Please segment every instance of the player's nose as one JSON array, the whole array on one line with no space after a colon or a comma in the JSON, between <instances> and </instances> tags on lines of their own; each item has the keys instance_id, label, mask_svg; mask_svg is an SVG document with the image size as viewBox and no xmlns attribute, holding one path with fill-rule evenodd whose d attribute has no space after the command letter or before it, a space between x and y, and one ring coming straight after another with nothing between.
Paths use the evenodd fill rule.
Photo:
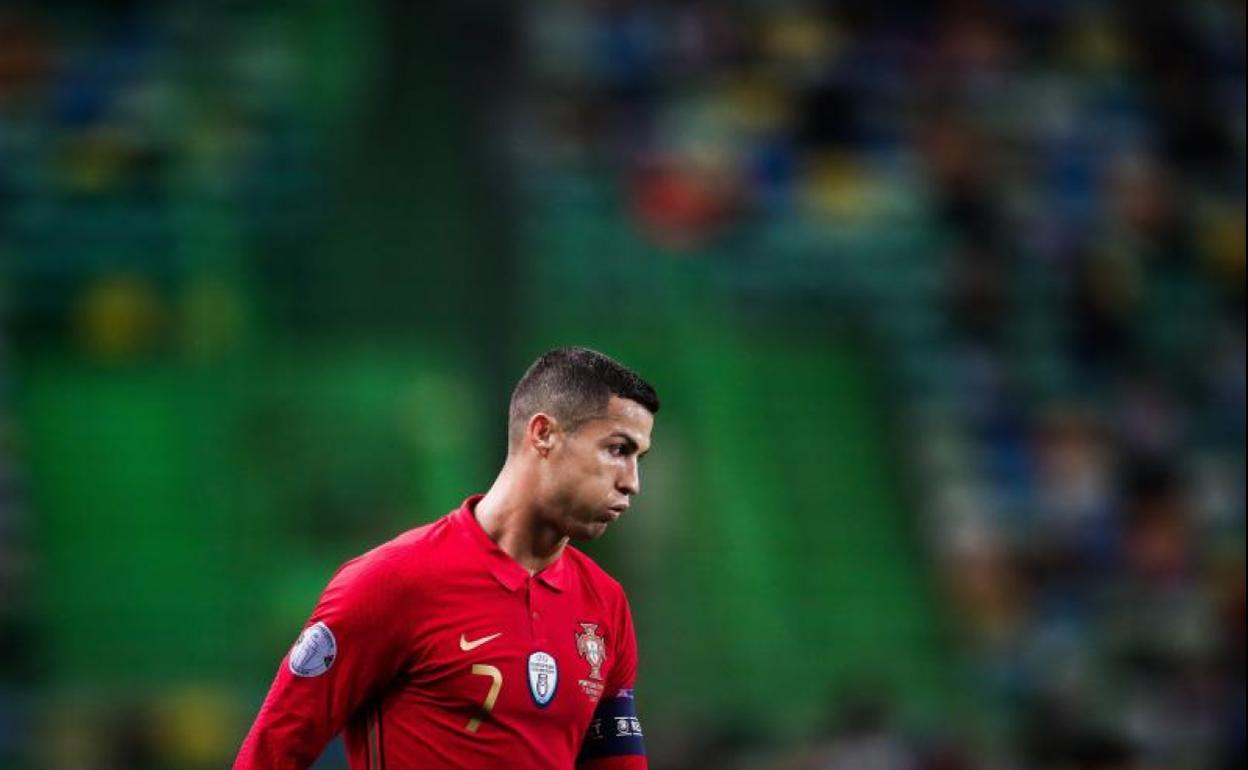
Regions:
<instances>
[{"instance_id":1,"label":"player's nose","mask_svg":"<svg viewBox=\"0 0 1248 770\"><path fill-rule=\"evenodd\" d=\"M640 489L639 470L635 460L628 464L628 470L617 481L617 490L630 496L639 494Z\"/></svg>"}]
</instances>

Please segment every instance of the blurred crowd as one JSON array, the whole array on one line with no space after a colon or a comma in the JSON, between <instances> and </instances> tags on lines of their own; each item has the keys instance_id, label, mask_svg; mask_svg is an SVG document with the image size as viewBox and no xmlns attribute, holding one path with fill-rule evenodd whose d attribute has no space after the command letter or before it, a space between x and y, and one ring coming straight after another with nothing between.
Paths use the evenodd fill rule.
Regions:
<instances>
[{"instance_id":1,"label":"blurred crowd","mask_svg":"<svg viewBox=\"0 0 1248 770\"><path fill-rule=\"evenodd\" d=\"M50 578L40 560L50 529L30 512L29 425L20 421L21 363L32 354L67 354L89 363L119 364L175 358L199 363L236 344L245 312L239 278L258 230L291 227L290 192L303 183L317 122L291 104L308 79L281 11L237 9L227 14L197 3L63 3L47 7L20 1L0 4L0 767L114 768L219 767L233 749L242 706L212 690L180 683L140 692L59 678L50 661L50 633L62 619L47 615Z\"/></svg>"},{"instance_id":2,"label":"blurred crowd","mask_svg":"<svg viewBox=\"0 0 1248 770\"><path fill-rule=\"evenodd\" d=\"M843 253L843 241L828 240L823 268L857 277L815 279L875 322L876 342L893 366L900 443L913 464L914 500L962 651L974 715L922 727L884 719L886 704L848 716L821 748L794 763L811 768L1003 767L1191 770L1239 766L1244 750L1244 19L1242 6L1228 1L1159 5L1105 2L911 3L561 1L533 2L526 16L527 87L514 131L517 161L537 178L606 178L638 232L672 253L719 259L761 232L925 231L920 252L889 259ZM749 277L754 283L783 280L797 256L777 247ZM776 766L725 738L715 765ZM934 727L959 749L921 750L922 731ZM919 333L892 330L901 314L918 319ZM705 752L683 766L704 767Z\"/></svg>"},{"instance_id":3,"label":"blurred crowd","mask_svg":"<svg viewBox=\"0 0 1248 770\"><path fill-rule=\"evenodd\" d=\"M6 4L0 11L0 253L14 301L9 325L24 342L70 347L98 360L116 361L172 354L203 358L237 338L243 312L239 283L257 237L269 231L298 226L292 197L307 180L309 158L324 111L297 103L310 90L306 54L282 10L220 11L188 3L65 3L53 11L27 3Z\"/></svg>"}]
</instances>

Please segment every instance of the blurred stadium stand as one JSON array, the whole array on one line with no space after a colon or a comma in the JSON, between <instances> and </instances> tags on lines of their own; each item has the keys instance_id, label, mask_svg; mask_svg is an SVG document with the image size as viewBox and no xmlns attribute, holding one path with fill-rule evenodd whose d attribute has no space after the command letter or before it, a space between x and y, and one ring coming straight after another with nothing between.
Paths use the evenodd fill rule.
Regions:
<instances>
[{"instance_id":1,"label":"blurred stadium stand","mask_svg":"<svg viewBox=\"0 0 1248 770\"><path fill-rule=\"evenodd\" d=\"M1244 7L1220 0L1150 6L1121 2L572 2L421 4L319 0L249 9L189 2L11 3L0 9L0 731L0 767L213 769L227 763L279 659L335 564L394 532L436 517L485 484L499 458L507 387L533 354L556 343L597 345L653 377L665 400L642 496L627 523L590 550L629 587L641 635L644 712L655 768L838 770L1219 770L1242 765L1244 749Z\"/></svg>"}]
</instances>

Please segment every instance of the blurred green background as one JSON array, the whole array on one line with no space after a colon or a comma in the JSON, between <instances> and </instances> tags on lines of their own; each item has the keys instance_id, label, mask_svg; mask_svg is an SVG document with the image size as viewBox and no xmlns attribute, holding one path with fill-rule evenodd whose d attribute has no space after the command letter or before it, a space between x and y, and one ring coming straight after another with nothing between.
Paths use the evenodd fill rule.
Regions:
<instances>
[{"instance_id":1,"label":"blurred green background","mask_svg":"<svg viewBox=\"0 0 1248 770\"><path fill-rule=\"evenodd\" d=\"M203 768L228 766L280 660L336 565L403 530L437 518L489 484L504 455L506 398L527 364L546 348L573 343L602 349L652 380L663 400L640 497L625 521L587 549L629 589L642 651L639 697L655 768L1175 768L1239 767L1243 749L1244 126L1242 5L1207 1L1161 12L1097 2L974 4L575 2L314 3L9 3L0 12L0 658L0 766L18 768ZM1166 35L1179 35L1187 60L1157 53ZM317 767L346 766L333 746Z\"/></svg>"}]
</instances>

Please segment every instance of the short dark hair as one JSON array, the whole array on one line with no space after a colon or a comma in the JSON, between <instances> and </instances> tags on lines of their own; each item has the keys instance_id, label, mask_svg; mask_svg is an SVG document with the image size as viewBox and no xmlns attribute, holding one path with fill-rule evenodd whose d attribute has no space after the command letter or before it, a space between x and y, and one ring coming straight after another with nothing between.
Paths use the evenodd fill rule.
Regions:
<instances>
[{"instance_id":1,"label":"short dark hair","mask_svg":"<svg viewBox=\"0 0 1248 770\"><path fill-rule=\"evenodd\" d=\"M566 347L553 349L543 354L529 367L512 392L509 409L509 444L515 445L533 414L543 411L553 417L567 430L574 431L586 422L604 415L612 395L637 402L652 414L657 414L660 405L657 393L651 385L634 372L606 355L584 347Z\"/></svg>"}]
</instances>

